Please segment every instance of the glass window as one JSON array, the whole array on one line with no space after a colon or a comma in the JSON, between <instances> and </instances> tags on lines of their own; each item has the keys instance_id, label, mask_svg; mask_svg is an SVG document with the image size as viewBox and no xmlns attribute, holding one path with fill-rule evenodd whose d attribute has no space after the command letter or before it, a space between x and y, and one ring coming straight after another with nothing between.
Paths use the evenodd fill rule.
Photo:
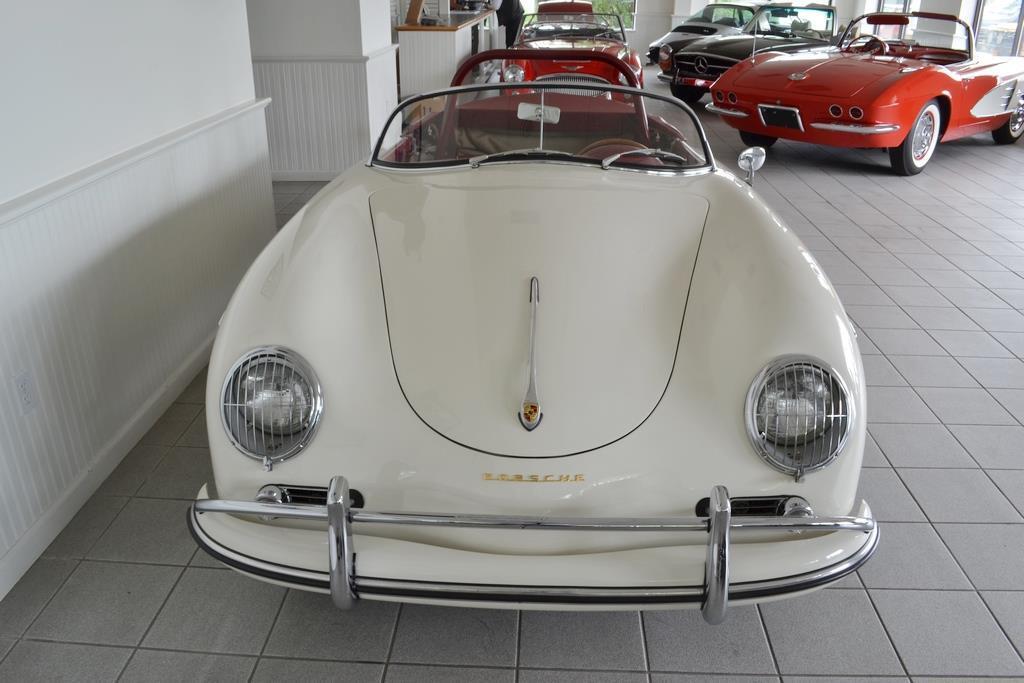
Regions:
<instances>
[{"instance_id":1,"label":"glass window","mask_svg":"<svg viewBox=\"0 0 1024 683\"><path fill-rule=\"evenodd\" d=\"M687 20L691 22L700 22L717 24L735 28L742 28L754 17L751 8L725 4L711 4Z\"/></svg>"},{"instance_id":2,"label":"glass window","mask_svg":"<svg viewBox=\"0 0 1024 683\"><path fill-rule=\"evenodd\" d=\"M593 8L593 12L615 14L620 17L624 27L627 29L633 29L635 25L636 0L592 0Z\"/></svg>"},{"instance_id":3,"label":"glass window","mask_svg":"<svg viewBox=\"0 0 1024 683\"><path fill-rule=\"evenodd\" d=\"M985 0L982 7L976 33L977 51L994 55L1008 56L1014 54L1015 42L1018 38L1021 22L1022 0Z\"/></svg>"},{"instance_id":4,"label":"glass window","mask_svg":"<svg viewBox=\"0 0 1024 683\"><path fill-rule=\"evenodd\" d=\"M756 21L758 32L788 37L795 35L808 38L827 39L831 37L833 32L835 14L833 10L803 7L771 7L758 13Z\"/></svg>"}]
</instances>

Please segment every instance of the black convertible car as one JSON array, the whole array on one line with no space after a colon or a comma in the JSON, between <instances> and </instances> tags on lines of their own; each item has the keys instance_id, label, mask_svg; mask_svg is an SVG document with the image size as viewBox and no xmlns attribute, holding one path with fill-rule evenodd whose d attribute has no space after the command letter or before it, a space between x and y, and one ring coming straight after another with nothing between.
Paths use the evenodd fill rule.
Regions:
<instances>
[{"instance_id":1,"label":"black convertible car","mask_svg":"<svg viewBox=\"0 0 1024 683\"><path fill-rule=\"evenodd\" d=\"M718 77L732 66L756 53L767 51L795 52L828 47L835 38L837 29L835 7L817 4L771 3L758 8L752 20L739 35L712 36L691 42L673 53L670 69L659 74L659 79L670 82L673 95L690 104L698 102Z\"/></svg>"},{"instance_id":2,"label":"black convertible car","mask_svg":"<svg viewBox=\"0 0 1024 683\"><path fill-rule=\"evenodd\" d=\"M699 12L687 18L684 22L650 44L648 52L649 63L660 64L663 56L670 64L672 53L691 42L713 35L738 35L752 19L756 8L762 4L765 0L751 0L740 2L715 2L706 6Z\"/></svg>"}]
</instances>

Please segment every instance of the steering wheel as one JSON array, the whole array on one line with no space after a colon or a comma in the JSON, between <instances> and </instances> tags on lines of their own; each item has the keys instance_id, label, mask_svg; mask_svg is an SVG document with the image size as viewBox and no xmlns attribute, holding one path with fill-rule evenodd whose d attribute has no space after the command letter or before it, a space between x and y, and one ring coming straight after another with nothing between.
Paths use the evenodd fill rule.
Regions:
<instances>
[{"instance_id":1,"label":"steering wheel","mask_svg":"<svg viewBox=\"0 0 1024 683\"><path fill-rule=\"evenodd\" d=\"M887 54L889 50L888 44L877 36L869 34L865 34L853 39L847 46L847 50L859 53L882 55ZM863 45L856 47L853 46L860 40L865 40Z\"/></svg>"},{"instance_id":2,"label":"steering wheel","mask_svg":"<svg viewBox=\"0 0 1024 683\"><path fill-rule=\"evenodd\" d=\"M622 138L608 138L595 141L587 145L576 154L579 156L592 156L602 159L612 154L637 149L644 149L646 146L634 140Z\"/></svg>"}]
</instances>

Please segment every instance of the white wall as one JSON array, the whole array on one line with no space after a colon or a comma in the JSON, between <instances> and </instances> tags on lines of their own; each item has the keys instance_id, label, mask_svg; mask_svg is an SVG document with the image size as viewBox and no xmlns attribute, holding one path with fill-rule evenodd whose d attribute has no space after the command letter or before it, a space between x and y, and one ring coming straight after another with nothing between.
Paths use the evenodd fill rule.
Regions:
<instances>
[{"instance_id":1,"label":"white wall","mask_svg":"<svg viewBox=\"0 0 1024 683\"><path fill-rule=\"evenodd\" d=\"M145 2L53 0L46 3L6 3L0 29L0 193L7 201L0 201L0 593L2 597L205 363L216 322L244 270L275 231L263 103L254 101L244 0L149 0Z\"/></svg>"},{"instance_id":2,"label":"white wall","mask_svg":"<svg viewBox=\"0 0 1024 683\"><path fill-rule=\"evenodd\" d=\"M296 0L290 3L279 0L247 0L252 57L259 59L281 59L342 57L362 54L362 34L357 0Z\"/></svg>"},{"instance_id":3,"label":"white wall","mask_svg":"<svg viewBox=\"0 0 1024 683\"><path fill-rule=\"evenodd\" d=\"M630 46L640 51L642 63L646 63L646 51L649 44L669 31L673 27L672 18L676 3L672 0L637 0L637 9L635 25L635 30L627 34Z\"/></svg>"},{"instance_id":4,"label":"white wall","mask_svg":"<svg viewBox=\"0 0 1024 683\"><path fill-rule=\"evenodd\" d=\"M397 70L391 27L391 5L383 0L293 0L287 3L276 0L248 0L252 61L257 96L271 98L268 116L272 174L277 179L328 180L365 158L387 115L397 103Z\"/></svg>"},{"instance_id":5,"label":"white wall","mask_svg":"<svg viewBox=\"0 0 1024 683\"><path fill-rule=\"evenodd\" d=\"M47 2L5 2L0 17L0 169L0 203L184 125L253 98L243 0L91 0L51 0Z\"/></svg>"}]
</instances>

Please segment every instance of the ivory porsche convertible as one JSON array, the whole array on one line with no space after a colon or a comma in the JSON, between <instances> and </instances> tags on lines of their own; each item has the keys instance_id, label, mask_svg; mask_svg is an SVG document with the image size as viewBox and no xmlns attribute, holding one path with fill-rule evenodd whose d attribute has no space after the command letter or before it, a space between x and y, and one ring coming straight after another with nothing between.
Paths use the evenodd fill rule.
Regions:
<instances>
[{"instance_id":1,"label":"ivory porsche convertible","mask_svg":"<svg viewBox=\"0 0 1024 683\"><path fill-rule=\"evenodd\" d=\"M856 496L865 438L865 384L854 330L823 271L796 237L741 179L719 168L694 112L676 100L617 85L533 83L467 85L409 98L392 114L368 163L335 179L283 228L251 266L224 314L211 358L207 394L214 479L200 490L187 518L193 535L209 554L248 576L330 595L342 609L361 599L488 607L554 609L700 608L708 622L721 622L729 605L771 600L814 590L850 574L873 553L879 533L869 507ZM749 180L765 156L754 148L739 158Z\"/></svg>"},{"instance_id":2,"label":"ivory porsche convertible","mask_svg":"<svg viewBox=\"0 0 1024 683\"><path fill-rule=\"evenodd\" d=\"M713 85L713 101L707 108L738 130L745 143L768 147L779 138L843 147L888 148L891 166L897 174L912 175L921 172L932 157L938 143L989 131L997 144L1013 144L1024 135L1024 58L975 55L973 33L968 25L955 16L923 12L866 14L852 21L835 50L797 54L764 53L753 57L725 72Z\"/></svg>"}]
</instances>

